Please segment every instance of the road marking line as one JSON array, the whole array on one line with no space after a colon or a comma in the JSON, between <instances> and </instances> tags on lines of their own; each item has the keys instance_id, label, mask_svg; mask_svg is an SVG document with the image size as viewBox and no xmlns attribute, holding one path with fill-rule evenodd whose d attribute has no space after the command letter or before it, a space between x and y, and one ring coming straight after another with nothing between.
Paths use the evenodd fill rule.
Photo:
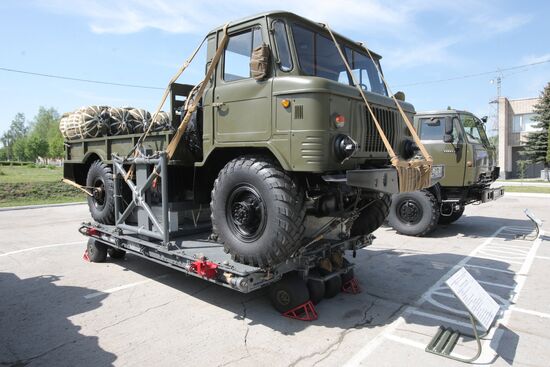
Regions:
<instances>
[{"instance_id":1,"label":"road marking line","mask_svg":"<svg viewBox=\"0 0 550 367\"><path fill-rule=\"evenodd\" d=\"M407 338L397 336L392 334L393 335L385 335L385 338L399 343L417 348L423 350L427 347L423 344L412 340ZM457 353L453 353L453 356L455 356L459 358L468 359L468 357L462 355Z\"/></svg>"},{"instance_id":2,"label":"road marking line","mask_svg":"<svg viewBox=\"0 0 550 367\"><path fill-rule=\"evenodd\" d=\"M414 307L409 305L401 314L398 318L391 323L385 326L380 333L367 343L344 364L345 367L357 366L369 356L377 347L383 343L385 335L388 335L394 331L397 327L406 322L405 317L411 314L412 310L427 300L427 298L441 286L441 284L451 276L459 269L463 266L476 255L478 251L488 244L507 227L503 226L498 229L480 245L476 248L467 256L453 266L433 285L414 303Z\"/></svg>"},{"instance_id":3,"label":"road marking line","mask_svg":"<svg viewBox=\"0 0 550 367\"><path fill-rule=\"evenodd\" d=\"M464 322L448 317L422 311L421 311L417 309L411 311L411 314L433 319L445 322L452 323L456 325L468 328L471 328L471 323ZM480 330L481 332L481 330L478 326L478 330Z\"/></svg>"},{"instance_id":4,"label":"road marking line","mask_svg":"<svg viewBox=\"0 0 550 367\"><path fill-rule=\"evenodd\" d=\"M521 265L522 263L523 262L517 261L509 260L504 257L494 256L489 258L490 254L486 254L488 256L476 256L476 258L489 260L505 262L510 264L514 264ZM480 253L485 254L485 253L484 252L480 251Z\"/></svg>"},{"instance_id":5,"label":"road marking line","mask_svg":"<svg viewBox=\"0 0 550 367\"><path fill-rule=\"evenodd\" d=\"M515 306L511 306L511 310L514 312L518 312L528 314L537 316L545 318L550 318L550 314L537 311L530 310L521 308Z\"/></svg>"},{"instance_id":6,"label":"road marking line","mask_svg":"<svg viewBox=\"0 0 550 367\"><path fill-rule=\"evenodd\" d=\"M529 249L517 249L494 247L487 247L487 248L484 252L484 253L493 252L516 255L518 255L514 257L523 257L528 253ZM504 255L502 256L506 256L508 255Z\"/></svg>"},{"instance_id":7,"label":"road marking line","mask_svg":"<svg viewBox=\"0 0 550 367\"><path fill-rule=\"evenodd\" d=\"M113 293L118 291L123 290L151 282L164 278L168 276L168 274L164 274L157 277L152 278L141 281L136 282L112 288L102 291L100 291L88 294L83 297L86 299L90 299L104 295Z\"/></svg>"},{"instance_id":8,"label":"road marking line","mask_svg":"<svg viewBox=\"0 0 550 367\"><path fill-rule=\"evenodd\" d=\"M550 260L550 257L544 256L535 256L535 258L539 259Z\"/></svg>"},{"instance_id":9,"label":"road marking line","mask_svg":"<svg viewBox=\"0 0 550 367\"><path fill-rule=\"evenodd\" d=\"M478 363L488 363L493 360L494 357L498 355L497 351L499 348L500 341L504 334L504 330L498 327L501 325L505 326L507 325L512 313L512 308L508 307L504 311L501 318L496 320L495 324L487 336L487 340L484 340L483 347L487 346L488 347L483 349ZM537 251L540 246L544 232L545 231L541 230L538 237L533 241L533 245L518 273L527 275L528 274L533 263ZM526 277L519 277L513 294L509 302L512 305L516 303L518 299L526 280Z\"/></svg>"},{"instance_id":10,"label":"road marking line","mask_svg":"<svg viewBox=\"0 0 550 367\"><path fill-rule=\"evenodd\" d=\"M477 280L478 283L484 284L497 287L505 288L509 289L513 289L516 287L514 286L506 285L504 284L496 283L485 281Z\"/></svg>"},{"instance_id":11,"label":"road marking line","mask_svg":"<svg viewBox=\"0 0 550 367\"><path fill-rule=\"evenodd\" d=\"M465 267L469 267L478 268L482 269L487 270L509 274L516 275L516 273L508 270L495 268L483 266L470 264L466 264Z\"/></svg>"},{"instance_id":12,"label":"road marking line","mask_svg":"<svg viewBox=\"0 0 550 367\"><path fill-rule=\"evenodd\" d=\"M0 257L8 256L12 255L26 252L30 251L43 249L48 248L64 246L79 244L84 244L84 242L82 241L75 241L77 242L61 243L53 244L23 249L9 252L0 254Z\"/></svg>"}]
</instances>

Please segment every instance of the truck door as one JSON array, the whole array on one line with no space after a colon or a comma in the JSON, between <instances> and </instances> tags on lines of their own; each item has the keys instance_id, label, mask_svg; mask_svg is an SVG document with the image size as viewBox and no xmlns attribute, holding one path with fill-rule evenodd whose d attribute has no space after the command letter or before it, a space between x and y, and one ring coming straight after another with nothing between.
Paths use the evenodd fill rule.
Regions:
<instances>
[{"instance_id":1,"label":"truck door","mask_svg":"<svg viewBox=\"0 0 550 367\"><path fill-rule=\"evenodd\" d=\"M218 69L214 94L214 119L215 139L217 143L233 142L266 141L271 137L271 96L272 82L271 78L259 81L250 76L250 61L252 50L267 39L267 33L263 35L263 29L258 25L251 25L250 28L231 34Z\"/></svg>"},{"instance_id":2,"label":"truck door","mask_svg":"<svg viewBox=\"0 0 550 367\"><path fill-rule=\"evenodd\" d=\"M439 182L443 186L457 187L463 186L466 160L466 145L460 129L460 121L452 116L433 116L421 118L419 122L420 134L420 138L432 156L435 164L445 164L445 177ZM453 125L453 142L445 143L443 139L445 132L445 119L452 119Z\"/></svg>"}]
</instances>

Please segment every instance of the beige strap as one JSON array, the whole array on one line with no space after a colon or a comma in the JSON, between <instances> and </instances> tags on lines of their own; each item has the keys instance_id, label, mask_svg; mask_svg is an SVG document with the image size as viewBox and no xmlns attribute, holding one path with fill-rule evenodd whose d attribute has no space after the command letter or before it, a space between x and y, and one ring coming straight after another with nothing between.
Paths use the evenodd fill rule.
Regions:
<instances>
[{"instance_id":1,"label":"beige strap","mask_svg":"<svg viewBox=\"0 0 550 367\"><path fill-rule=\"evenodd\" d=\"M383 82L388 92L391 96L395 103L413 138L425 159L431 164L433 160L431 156L428 152L425 147L422 143L413 125L406 114L404 112L400 104L391 90L382 73L380 69L378 64L373 57L369 49L364 44L363 47L367 52L374 64L378 74Z\"/></svg>"},{"instance_id":2,"label":"beige strap","mask_svg":"<svg viewBox=\"0 0 550 367\"><path fill-rule=\"evenodd\" d=\"M188 107L186 113L175 134L169 144L166 150L168 159L171 159L185 131L193 113L196 111L198 104L208 84L208 82L211 78L219 61L224 50L229 37L227 31L229 22L224 26L223 31L224 35L221 41L211 62L204 79L199 85L200 85L196 94L193 98L192 102Z\"/></svg>"},{"instance_id":3,"label":"beige strap","mask_svg":"<svg viewBox=\"0 0 550 367\"><path fill-rule=\"evenodd\" d=\"M325 27L329 33L346 67L346 68L352 79L353 83L356 87L361 95L372 118L375 123L375 126L382 140L384 145L390 156L392 164L397 165L399 159L396 154L379 122L370 105L362 89L356 79L349 65L347 60L342 51L340 46L335 37L329 26L325 23Z\"/></svg>"},{"instance_id":4,"label":"beige strap","mask_svg":"<svg viewBox=\"0 0 550 367\"><path fill-rule=\"evenodd\" d=\"M83 186L73 181L64 178L62 181L63 182L80 190L90 196L94 196L89 191L85 189L85 186Z\"/></svg>"}]
</instances>

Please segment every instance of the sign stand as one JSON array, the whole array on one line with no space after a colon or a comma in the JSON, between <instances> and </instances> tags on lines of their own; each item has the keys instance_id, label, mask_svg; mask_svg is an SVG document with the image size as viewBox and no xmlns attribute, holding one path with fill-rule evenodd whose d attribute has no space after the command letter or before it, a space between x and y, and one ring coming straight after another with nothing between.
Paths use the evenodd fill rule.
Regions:
<instances>
[{"instance_id":1,"label":"sign stand","mask_svg":"<svg viewBox=\"0 0 550 367\"><path fill-rule=\"evenodd\" d=\"M520 238L524 240L528 240L530 241L534 240L539 237L540 232L540 228L542 225L542 221L538 218L528 209L524 209L524 212L526 216L530 219L533 224L535 228L535 232L534 236L529 236L526 234L517 236Z\"/></svg>"},{"instance_id":2,"label":"sign stand","mask_svg":"<svg viewBox=\"0 0 550 367\"><path fill-rule=\"evenodd\" d=\"M482 351L481 338L488 334L497 313L500 308L496 302L490 296L468 272L465 268L462 268L448 279L446 283L456 296L466 308L473 328L473 335L464 334L457 330L440 326L437 332L425 349L425 351L434 354L447 358L466 363L471 363L478 359ZM477 344L477 353L471 358L462 358L451 354L458 341L461 336L467 336L475 339ZM476 325L478 322L486 331L480 335Z\"/></svg>"}]
</instances>

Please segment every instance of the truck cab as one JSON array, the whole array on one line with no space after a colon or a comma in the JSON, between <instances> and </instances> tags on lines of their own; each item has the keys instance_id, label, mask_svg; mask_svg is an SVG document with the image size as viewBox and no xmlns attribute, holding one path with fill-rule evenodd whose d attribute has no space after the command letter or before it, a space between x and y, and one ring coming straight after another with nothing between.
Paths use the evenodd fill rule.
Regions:
<instances>
[{"instance_id":1,"label":"truck cab","mask_svg":"<svg viewBox=\"0 0 550 367\"><path fill-rule=\"evenodd\" d=\"M488 140L485 129L486 117L480 119L469 111L454 110L420 112L414 117L415 127L423 144L437 165L444 167L443 178L431 187L417 192L393 195L388 221L392 227L402 234L420 236L428 234L439 224L449 224L459 219L462 215L466 205L477 202L482 203L498 199L503 195L503 188L489 188L499 175L499 169L496 165L496 149Z\"/></svg>"}]
</instances>

